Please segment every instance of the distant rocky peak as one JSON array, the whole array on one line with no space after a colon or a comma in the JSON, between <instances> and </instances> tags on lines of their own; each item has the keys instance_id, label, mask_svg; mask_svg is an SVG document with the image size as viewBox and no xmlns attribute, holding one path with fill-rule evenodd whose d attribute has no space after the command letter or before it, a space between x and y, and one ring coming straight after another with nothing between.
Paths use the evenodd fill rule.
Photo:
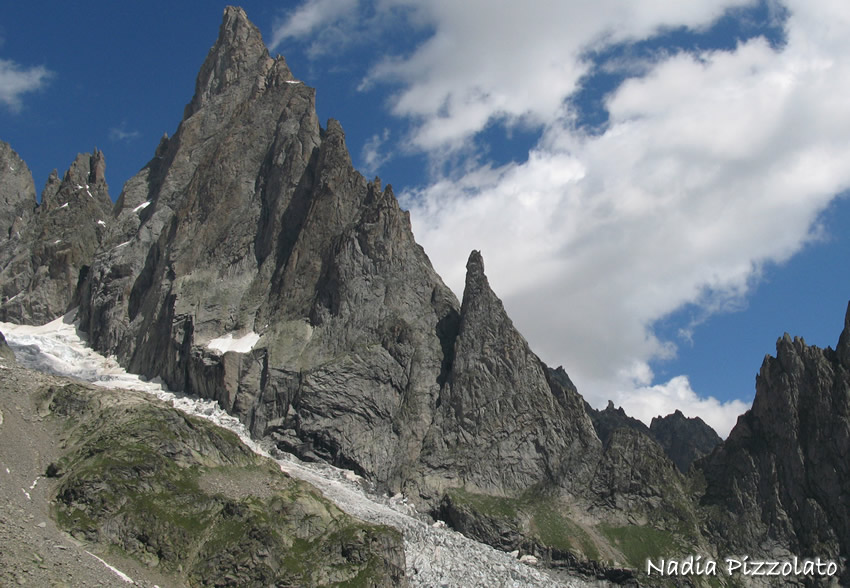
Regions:
<instances>
[{"instance_id":1,"label":"distant rocky peak","mask_svg":"<svg viewBox=\"0 0 850 588\"><path fill-rule=\"evenodd\" d=\"M95 205L95 209L103 208L107 209L111 208L111 201L108 194L108 186L105 179L105 157L102 151L96 149L91 153L82 153L77 155L75 159L60 180L57 172L53 169L42 192L41 207L46 210L68 206L77 206L77 202L84 203L83 209L92 208L85 202L90 201Z\"/></svg>"},{"instance_id":2,"label":"distant rocky peak","mask_svg":"<svg viewBox=\"0 0 850 588\"><path fill-rule=\"evenodd\" d=\"M73 182L77 185L94 185L105 181L105 157L102 151L96 149L91 153L78 154L75 160L67 171L62 181Z\"/></svg>"},{"instance_id":3,"label":"distant rocky peak","mask_svg":"<svg viewBox=\"0 0 850 588\"><path fill-rule=\"evenodd\" d=\"M683 473L687 472L694 461L710 453L722 440L712 428L699 417L686 417L678 408L675 412L664 417L658 416L653 418L650 425L650 430L653 437L664 449L666 453Z\"/></svg>"},{"instance_id":4,"label":"distant rocky peak","mask_svg":"<svg viewBox=\"0 0 850 588\"><path fill-rule=\"evenodd\" d=\"M105 179L105 158L102 152L96 150L92 153L79 154L62 177L54 170L50 175L43 192L41 204L33 210L29 221L21 225L16 238L0 243L0 320L41 325L60 316L77 304L74 299L81 275L85 273L106 231L106 222L111 212L112 204Z\"/></svg>"},{"instance_id":5,"label":"distant rocky peak","mask_svg":"<svg viewBox=\"0 0 850 588\"><path fill-rule=\"evenodd\" d=\"M191 102L186 108L183 118L187 118L199 110L213 97L235 91L243 99L245 94L265 87L270 73L274 81L295 81L283 58L271 59L258 28L249 21L243 9L229 5L224 11L222 23L220 27L218 39L211 49L197 77L195 94Z\"/></svg>"},{"instance_id":6,"label":"distant rocky peak","mask_svg":"<svg viewBox=\"0 0 850 588\"><path fill-rule=\"evenodd\" d=\"M648 427L641 421L627 415L625 411L622 407L616 407L613 401L609 400L605 409L601 410L593 409L590 405L585 402L585 409L590 417L597 434L604 446L607 446L614 432L621 428L629 428L637 430L650 437L653 437Z\"/></svg>"}]
</instances>

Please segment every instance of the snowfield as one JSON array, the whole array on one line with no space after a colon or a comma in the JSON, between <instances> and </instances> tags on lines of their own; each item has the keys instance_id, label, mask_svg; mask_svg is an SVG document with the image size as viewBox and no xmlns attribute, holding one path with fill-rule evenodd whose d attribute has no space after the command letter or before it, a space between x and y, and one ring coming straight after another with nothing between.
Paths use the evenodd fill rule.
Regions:
<instances>
[{"instance_id":1,"label":"snowfield","mask_svg":"<svg viewBox=\"0 0 850 588\"><path fill-rule=\"evenodd\" d=\"M260 335L250 332L240 337L235 337L231 332L225 335L214 339L208 342L206 348L224 353L231 351L242 353L246 353L251 351L260 338Z\"/></svg>"},{"instance_id":2,"label":"snowfield","mask_svg":"<svg viewBox=\"0 0 850 588\"><path fill-rule=\"evenodd\" d=\"M598 582L588 583L578 579L567 582L555 578L546 571L520 562L510 555L469 539L415 512L403 496L388 497L369 493L362 488L367 485L353 472L322 464L308 464L267 444L253 441L240 421L222 410L215 402L169 391L158 381L147 381L124 370L113 357L105 357L88 348L83 335L75 327L72 312L43 326L28 326L0 323L0 328L22 366L59 375L74 377L99 386L145 391L186 413L201 417L234 432L255 452L275 460L286 473L311 483L345 512L368 522L392 526L404 534L407 579L413 587L454 587L599 586ZM222 341L223 350L236 350L249 342L246 338Z\"/></svg>"}]
</instances>

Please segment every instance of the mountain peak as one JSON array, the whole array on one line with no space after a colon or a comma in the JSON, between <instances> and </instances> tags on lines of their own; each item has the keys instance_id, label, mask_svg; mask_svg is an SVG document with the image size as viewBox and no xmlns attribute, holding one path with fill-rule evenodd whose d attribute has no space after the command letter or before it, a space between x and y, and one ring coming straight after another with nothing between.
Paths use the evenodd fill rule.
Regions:
<instances>
[{"instance_id":1,"label":"mountain peak","mask_svg":"<svg viewBox=\"0 0 850 588\"><path fill-rule=\"evenodd\" d=\"M232 6L228 6L224 9L222 22L219 29L219 35L216 46L221 47L241 47L252 48L256 50L264 51L265 47L260 33L256 26L251 23L243 9L239 7Z\"/></svg>"},{"instance_id":2,"label":"mountain peak","mask_svg":"<svg viewBox=\"0 0 850 588\"><path fill-rule=\"evenodd\" d=\"M95 148L93 153L84 153L78 154L74 161L66 172L63 181L68 182L73 182L77 185L81 185L96 184L101 182L105 182L105 157L102 151Z\"/></svg>"},{"instance_id":3,"label":"mountain peak","mask_svg":"<svg viewBox=\"0 0 850 588\"><path fill-rule=\"evenodd\" d=\"M238 7L228 6L224 11L217 40L211 49L198 75L194 97L184 113L184 118L190 117L214 97L235 92L239 94L249 93L255 88L265 86L265 78L273 69L278 79L289 80L294 79L283 58L275 60L270 57L259 30L248 18L244 10Z\"/></svg>"},{"instance_id":4,"label":"mountain peak","mask_svg":"<svg viewBox=\"0 0 850 588\"><path fill-rule=\"evenodd\" d=\"M489 289L489 283L485 273L483 257L479 250L473 250L469 256L466 267L467 271L466 278L466 289L470 289L471 285L475 291L481 287L485 287Z\"/></svg>"}]
</instances>

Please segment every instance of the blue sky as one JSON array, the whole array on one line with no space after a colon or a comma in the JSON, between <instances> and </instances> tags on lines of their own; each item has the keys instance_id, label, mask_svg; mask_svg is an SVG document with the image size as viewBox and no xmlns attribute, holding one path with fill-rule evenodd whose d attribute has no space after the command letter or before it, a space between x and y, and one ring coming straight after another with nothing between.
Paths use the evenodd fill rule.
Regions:
<instances>
[{"instance_id":1,"label":"blue sky","mask_svg":"<svg viewBox=\"0 0 850 588\"><path fill-rule=\"evenodd\" d=\"M609 398L644 420L676 409L704 418L724 435L753 398L755 376L764 356L786 330L820 346L836 344L850 292L847 269L850 171L850 39L850 6L823 0L695 0L690 3L541 1L522 3L486 0L310 0L241 3L274 53L284 54L296 77L317 88L319 117L341 120L355 164L366 176L381 175L411 211L416 236L441 274L460 296L468 250L482 249L490 280L521 332L548 364L563 364L590 403L602 407ZM0 134L29 164L39 191L53 167L63 171L79 151L104 150L112 196L150 158L162 133L173 133L192 94L196 72L215 39L224 3L200 2L127 4L101 1L75 5L66 2L12 3L0 11Z\"/></svg>"}]
</instances>

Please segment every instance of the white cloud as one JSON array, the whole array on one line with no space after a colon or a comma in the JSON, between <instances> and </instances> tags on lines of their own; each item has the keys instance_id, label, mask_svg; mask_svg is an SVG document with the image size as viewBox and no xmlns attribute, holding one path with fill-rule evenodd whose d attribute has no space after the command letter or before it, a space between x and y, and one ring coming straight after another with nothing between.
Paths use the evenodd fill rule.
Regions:
<instances>
[{"instance_id":1,"label":"white cloud","mask_svg":"<svg viewBox=\"0 0 850 588\"><path fill-rule=\"evenodd\" d=\"M653 332L654 323L690 303L708 315L743 301L766 263L783 262L817 237L816 217L839 192L850 188L850 114L845 99L850 93L850 4L827 0L787 1L786 43L777 49L759 37L740 44L734 50L658 55L656 61L639 63L640 76L627 81L606 98L610 121L603 134L589 136L577 128L569 100L592 65L582 56L616 42L644 39L669 26L706 27L726 9L745 2L537 2L533 3L382 0L380 7L408 6L412 18L433 28L434 34L407 57L384 60L374 68L369 81L389 80L401 84L392 112L414 124L410 144L436 157L473 145L477 134L496 121L537 126L543 135L526 160L496 168L465 157L466 171L402 196L411 211L416 236L443 277L460 294L466 256L471 249L482 249L490 280L518 327L548 364L563 364L583 395L598 407L611 397L641 419L681 409L687 416L700 416L725 435L746 404L700 397L683 375L658 384L649 364L675 355L676 347Z\"/></svg>"},{"instance_id":2,"label":"white cloud","mask_svg":"<svg viewBox=\"0 0 850 588\"><path fill-rule=\"evenodd\" d=\"M691 389L690 382L686 376L678 376L663 384L643 387L627 393L621 393L613 400L616 405L620 405L628 414L649 424L654 417L667 415L672 412L672 408L687 407L691 417L699 417L716 431L723 439L727 436L739 416L749 409L749 404L737 399L723 403L712 397L701 398Z\"/></svg>"},{"instance_id":3,"label":"white cloud","mask_svg":"<svg viewBox=\"0 0 850 588\"><path fill-rule=\"evenodd\" d=\"M494 119L515 123L545 125L557 115L565 98L573 92L590 65L583 57L587 51L617 42L643 38L665 27L687 26L698 27L711 23L729 7L751 4L750 0L701 1L672 3L647 0L624 3L618 0L601 0L591 3L544 0L521 3L508 0L433 0L427 3L408 0L383 0L384 9L401 5L413 9L418 23L429 23L436 32L407 59L391 58L376 66L369 79L403 82L405 86L395 98L393 111L396 115L414 118L421 121L410 141L422 149L457 148Z\"/></svg>"},{"instance_id":4,"label":"white cloud","mask_svg":"<svg viewBox=\"0 0 850 588\"><path fill-rule=\"evenodd\" d=\"M389 128L385 128L382 133L373 135L364 145L361 153L361 157L363 164L362 172L368 176L376 173L385 163L391 159L391 154L386 152L384 148L385 143L389 140L391 132Z\"/></svg>"},{"instance_id":5,"label":"white cloud","mask_svg":"<svg viewBox=\"0 0 850 588\"><path fill-rule=\"evenodd\" d=\"M355 21L349 18L354 14L359 4L358 0L309 0L300 6L288 13L286 17L275 26L269 48L275 49L288 39L302 39L309 36L316 36L324 41L314 43L312 53L317 54L328 49L329 42L339 42L341 36L345 36L340 26L345 27Z\"/></svg>"},{"instance_id":6,"label":"white cloud","mask_svg":"<svg viewBox=\"0 0 850 588\"><path fill-rule=\"evenodd\" d=\"M120 126L111 128L109 131L109 139L115 141L122 141L129 142L141 136L140 131L126 131L126 123L122 123Z\"/></svg>"},{"instance_id":7,"label":"white cloud","mask_svg":"<svg viewBox=\"0 0 850 588\"><path fill-rule=\"evenodd\" d=\"M0 102L13 112L19 112L22 106L21 95L39 90L47 83L53 73L42 66L37 66L26 69L12 60L0 59Z\"/></svg>"}]
</instances>

